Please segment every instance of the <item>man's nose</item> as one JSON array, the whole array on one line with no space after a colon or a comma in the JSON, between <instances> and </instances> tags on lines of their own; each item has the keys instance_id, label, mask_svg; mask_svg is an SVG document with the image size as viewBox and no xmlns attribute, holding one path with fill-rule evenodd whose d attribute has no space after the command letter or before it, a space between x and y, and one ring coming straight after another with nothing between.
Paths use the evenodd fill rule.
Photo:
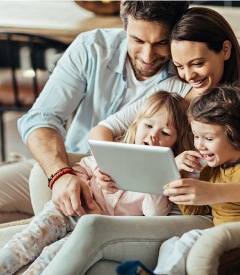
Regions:
<instances>
[{"instance_id":1,"label":"man's nose","mask_svg":"<svg viewBox=\"0 0 240 275\"><path fill-rule=\"evenodd\" d=\"M142 60L146 63L150 63L154 61L155 59L155 55L154 48L153 46L149 44L145 44L143 47L141 56Z\"/></svg>"}]
</instances>

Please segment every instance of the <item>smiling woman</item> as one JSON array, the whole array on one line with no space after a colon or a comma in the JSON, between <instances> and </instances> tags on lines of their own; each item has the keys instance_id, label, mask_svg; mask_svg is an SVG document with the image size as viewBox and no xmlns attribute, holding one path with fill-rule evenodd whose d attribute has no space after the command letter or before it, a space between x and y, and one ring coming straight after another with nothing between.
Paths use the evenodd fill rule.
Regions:
<instances>
[{"instance_id":1,"label":"smiling woman","mask_svg":"<svg viewBox=\"0 0 240 275\"><path fill-rule=\"evenodd\" d=\"M184 80L192 85L193 89L187 96L185 99L189 101L197 94L201 94L210 88L216 87L218 84L225 83L232 83L240 78L240 54L238 41L233 31L227 21L220 14L213 10L206 8L191 8L178 22L175 26L170 36L172 57L174 63L177 68L179 76Z\"/></svg>"},{"instance_id":2,"label":"smiling woman","mask_svg":"<svg viewBox=\"0 0 240 275\"><path fill-rule=\"evenodd\" d=\"M224 61L228 60L230 56L231 52L231 42L227 40L223 42L223 49L218 53L209 49L205 43L190 41L181 41L173 40L171 44L171 50L174 64L177 68L179 76L186 81L191 84L193 88L197 94L201 94L208 89L217 85L221 81L224 71Z\"/></svg>"}]
</instances>

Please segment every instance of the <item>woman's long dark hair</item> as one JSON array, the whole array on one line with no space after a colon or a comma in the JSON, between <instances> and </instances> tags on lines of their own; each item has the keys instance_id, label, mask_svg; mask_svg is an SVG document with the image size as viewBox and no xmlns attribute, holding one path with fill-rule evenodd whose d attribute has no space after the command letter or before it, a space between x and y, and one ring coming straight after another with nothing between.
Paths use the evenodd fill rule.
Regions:
<instances>
[{"instance_id":1,"label":"woman's long dark hair","mask_svg":"<svg viewBox=\"0 0 240 275\"><path fill-rule=\"evenodd\" d=\"M170 41L176 40L177 41L189 41L202 42L206 44L209 49L215 51L213 52L219 53L223 48L223 41L229 40L232 44L231 55L229 59L225 61L224 71L223 76L220 83L232 83L240 79L240 49L238 41L232 29L227 21L217 12L208 8L197 7L193 8L190 8L175 25L171 34Z\"/></svg>"}]
</instances>

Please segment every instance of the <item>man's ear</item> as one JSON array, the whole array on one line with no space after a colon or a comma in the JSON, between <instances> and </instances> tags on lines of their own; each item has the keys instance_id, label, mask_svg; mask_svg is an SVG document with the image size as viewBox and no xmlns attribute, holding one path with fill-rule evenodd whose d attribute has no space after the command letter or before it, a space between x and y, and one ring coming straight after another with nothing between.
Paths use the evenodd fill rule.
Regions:
<instances>
[{"instance_id":1,"label":"man's ear","mask_svg":"<svg viewBox=\"0 0 240 275\"><path fill-rule=\"evenodd\" d=\"M224 59L225 61L229 59L231 55L232 45L232 44L229 40L225 40L223 43L223 49Z\"/></svg>"}]
</instances>

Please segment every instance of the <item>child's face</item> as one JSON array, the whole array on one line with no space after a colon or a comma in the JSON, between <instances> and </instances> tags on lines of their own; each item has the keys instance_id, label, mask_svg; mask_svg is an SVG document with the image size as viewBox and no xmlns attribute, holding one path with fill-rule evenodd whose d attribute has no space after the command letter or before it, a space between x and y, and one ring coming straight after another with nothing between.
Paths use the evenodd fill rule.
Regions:
<instances>
[{"instance_id":1,"label":"child's face","mask_svg":"<svg viewBox=\"0 0 240 275\"><path fill-rule=\"evenodd\" d=\"M135 144L142 145L150 145L157 146L168 147L172 148L176 142L177 138L177 132L175 128L167 121L167 114L166 109L167 108L163 107L151 117L142 119L137 128L135 143Z\"/></svg>"},{"instance_id":2,"label":"child's face","mask_svg":"<svg viewBox=\"0 0 240 275\"><path fill-rule=\"evenodd\" d=\"M210 167L215 167L222 164L227 165L232 164L240 158L240 152L234 149L227 140L222 126L214 124L206 124L192 120L191 125L192 131L194 135L194 145L200 152L204 157Z\"/></svg>"}]
</instances>

